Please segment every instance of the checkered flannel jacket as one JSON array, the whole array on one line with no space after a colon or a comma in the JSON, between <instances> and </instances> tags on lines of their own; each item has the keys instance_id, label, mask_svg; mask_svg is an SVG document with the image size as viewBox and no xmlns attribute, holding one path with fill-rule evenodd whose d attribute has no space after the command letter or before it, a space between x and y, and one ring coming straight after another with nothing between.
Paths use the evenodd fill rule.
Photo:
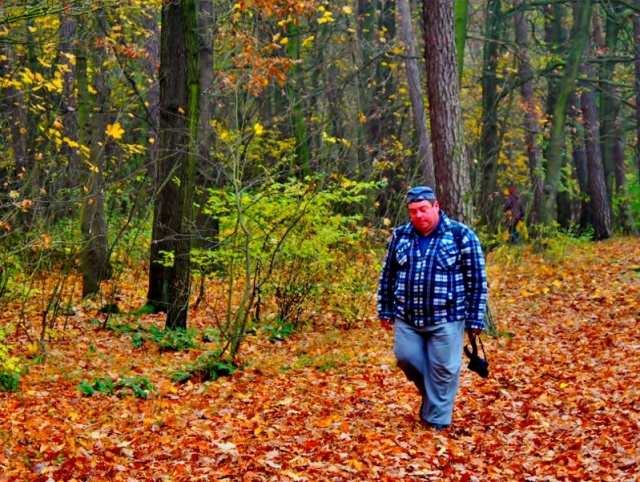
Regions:
<instances>
[{"instance_id":1,"label":"checkered flannel jacket","mask_svg":"<svg viewBox=\"0 0 640 482\"><path fill-rule=\"evenodd\" d=\"M479 239L469 227L448 218L441 210L441 219L424 256L420 251L417 233L411 222L399 227L394 231L380 278L378 293L378 313L380 319L401 319L418 327L452 321L464 320L466 328L485 329L484 316L487 298L487 288L485 263Z\"/></svg>"}]
</instances>

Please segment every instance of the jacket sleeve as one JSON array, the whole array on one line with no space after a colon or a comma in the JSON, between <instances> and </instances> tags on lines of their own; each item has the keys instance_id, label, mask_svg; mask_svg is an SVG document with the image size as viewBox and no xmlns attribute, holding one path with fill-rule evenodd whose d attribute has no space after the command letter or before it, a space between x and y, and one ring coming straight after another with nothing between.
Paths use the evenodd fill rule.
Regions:
<instances>
[{"instance_id":1,"label":"jacket sleeve","mask_svg":"<svg viewBox=\"0 0 640 482\"><path fill-rule=\"evenodd\" d=\"M378 285L378 300L377 307L379 319L388 319L393 320L395 311L394 308L394 290L397 272L397 267L395 259L395 249L397 242L397 236L395 231L388 248Z\"/></svg>"},{"instance_id":2,"label":"jacket sleeve","mask_svg":"<svg viewBox=\"0 0 640 482\"><path fill-rule=\"evenodd\" d=\"M464 279L467 310L466 329L485 329L484 317L487 301L487 283L484 257L479 239L471 229L468 228L464 230L464 234L461 245L461 268Z\"/></svg>"}]
</instances>

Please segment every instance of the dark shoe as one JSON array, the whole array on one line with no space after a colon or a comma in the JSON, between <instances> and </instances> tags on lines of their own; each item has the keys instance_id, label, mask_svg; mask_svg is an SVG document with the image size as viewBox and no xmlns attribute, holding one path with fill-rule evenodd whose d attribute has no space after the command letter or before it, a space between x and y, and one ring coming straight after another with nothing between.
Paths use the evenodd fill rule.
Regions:
<instances>
[{"instance_id":1,"label":"dark shoe","mask_svg":"<svg viewBox=\"0 0 640 482\"><path fill-rule=\"evenodd\" d=\"M431 427L432 428L436 431L440 431L444 430L449 426L447 425L433 423L425 421L427 427Z\"/></svg>"}]
</instances>

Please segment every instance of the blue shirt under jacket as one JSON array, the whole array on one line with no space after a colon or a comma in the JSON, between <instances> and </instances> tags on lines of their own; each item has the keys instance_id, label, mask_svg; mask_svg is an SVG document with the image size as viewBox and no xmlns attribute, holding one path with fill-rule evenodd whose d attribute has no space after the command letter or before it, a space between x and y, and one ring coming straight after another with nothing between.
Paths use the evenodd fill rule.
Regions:
<instances>
[{"instance_id":1,"label":"blue shirt under jacket","mask_svg":"<svg viewBox=\"0 0 640 482\"><path fill-rule=\"evenodd\" d=\"M466 328L485 329L484 316L487 299L487 288L485 263L479 239L470 228L447 217L445 213L440 210L440 221L434 232L430 233L424 252L420 249L420 235L410 221L394 230L380 278L378 293L378 309L379 319L402 320L418 327L453 321L465 321Z\"/></svg>"}]
</instances>

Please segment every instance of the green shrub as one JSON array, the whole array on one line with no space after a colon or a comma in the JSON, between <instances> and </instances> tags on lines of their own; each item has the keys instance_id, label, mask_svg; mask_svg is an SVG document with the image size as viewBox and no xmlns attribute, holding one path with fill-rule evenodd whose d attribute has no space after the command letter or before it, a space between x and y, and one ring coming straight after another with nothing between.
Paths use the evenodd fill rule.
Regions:
<instances>
[{"instance_id":1,"label":"green shrub","mask_svg":"<svg viewBox=\"0 0 640 482\"><path fill-rule=\"evenodd\" d=\"M380 268L373 256L347 259L341 264L341 278L334 283L330 295L330 304L332 311L340 313L347 328L351 328L364 319L371 313L373 301L376 295L378 277Z\"/></svg>"},{"instance_id":2,"label":"green shrub","mask_svg":"<svg viewBox=\"0 0 640 482\"><path fill-rule=\"evenodd\" d=\"M159 344L160 351L182 351L194 348L196 348L200 343L198 339L200 335L197 329L184 329L180 328L172 330L161 329L156 326L152 326L147 330L148 338Z\"/></svg>"},{"instance_id":3,"label":"green shrub","mask_svg":"<svg viewBox=\"0 0 640 482\"><path fill-rule=\"evenodd\" d=\"M221 357L220 351L208 351L191 363L186 364L184 368L176 371L172 376L172 381L182 383L192 379L200 382L209 381L213 381L221 377L233 375L237 371L238 367L232 359Z\"/></svg>"},{"instance_id":4,"label":"green shrub","mask_svg":"<svg viewBox=\"0 0 640 482\"><path fill-rule=\"evenodd\" d=\"M312 313L324 309L324 296L334 280L341 277L342 252L361 249L366 232L358 227L362 217L351 213L362 211L355 205L367 202L367 193L376 187L376 183L359 183L335 176L328 179L320 176L303 180L291 179L285 182L269 181L258 187L245 190L238 185L228 191L216 190L208 201L207 212L220 223L220 247L211 253L211 260L224 268L221 272L228 282L228 288L241 302L240 306L226 305L227 320L223 320L223 337L233 340L229 353L234 354L251 323L249 313L263 314L267 309L284 326L289 323L296 329L310 319ZM276 327L277 335L282 335L281 327Z\"/></svg>"},{"instance_id":5,"label":"green shrub","mask_svg":"<svg viewBox=\"0 0 640 482\"><path fill-rule=\"evenodd\" d=\"M133 346L137 348L143 346L148 339L158 344L161 352L168 351L182 351L198 347L200 343L199 339L201 335L197 329L184 329L166 330L153 325L147 329L131 324L109 324L108 327L122 333L129 333Z\"/></svg>"},{"instance_id":6,"label":"green shrub","mask_svg":"<svg viewBox=\"0 0 640 482\"><path fill-rule=\"evenodd\" d=\"M4 344L3 341L6 336L6 331L0 326L0 391L6 392L13 391L17 391L19 387L19 382L22 371L19 358L10 355L11 345Z\"/></svg>"},{"instance_id":7,"label":"green shrub","mask_svg":"<svg viewBox=\"0 0 640 482\"><path fill-rule=\"evenodd\" d=\"M130 377L124 376L118 383L118 393L122 395L131 390L132 395L138 398L147 398L149 394L154 388L150 381L145 377Z\"/></svg>"},{"instance_id":8,"label":"green shrub","mask_svg":"<svg viewBox=\"0 0 640 482\"><path fill-rule=\"evenodd\" d=\"M19 373L15 372L4 371L0 371L0 391L5 392L18 391L19 387L20 377Z\"/></svg>"},{"instance_id":9,"label":"green shrub","mask_svg":"<svg viewBox=\"0 0 640 482\"><path fill-rule=\"evenodd\" d=\"M149 394L154 388L150 381L145 377L130 377L124 376L116 382L107 377L94 379L92 384L84 379L78 386L78 388L84 396L93 396L96 392L110 396L116 395L122 397L130 395L140 398L147 398Z\"/></svg>"},{"instance_id":10,"label":"green shrub","mask_svg":"<svg viewBox=\"0 0 640 482\"><path fill-rule=\"evenodd\" d=\"M102 378L94 379L93 383L89 383L88 381L84 380L78 385L78 389L82 392L83 395L90 396L97 392L101 393L105 395L115 395L115 385L113 381L107 377Z\"/></svg>"},{"instance_id":11,"label":"green shrub","mask_svg":"<svg viewBox=\"0 0 640 482\"><path fill-rule=\"evenodd\" d=\"M264 330L269 334L268 340L273 343L274 342L285 339L293 332L295 328L293 323L285 322L280 320L273 326L264 326Z\"/></svg>"}]
</instances>

